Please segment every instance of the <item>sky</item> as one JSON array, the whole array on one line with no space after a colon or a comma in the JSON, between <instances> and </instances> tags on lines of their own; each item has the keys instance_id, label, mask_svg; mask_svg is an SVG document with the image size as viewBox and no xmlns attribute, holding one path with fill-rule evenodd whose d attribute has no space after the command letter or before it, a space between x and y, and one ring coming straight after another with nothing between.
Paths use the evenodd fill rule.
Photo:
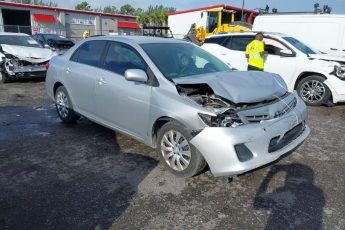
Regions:
<instances>
[{"instance_id":1,"label":"sky","mask_svg":"<svg viewBox=\"0 0 345 230\"><path fill-rule=\"evenodd\" d=\"M114 6L119 7L125 4L129 4L136 8L141 8L146 9L150 5L161 5L174 7L178 10L183 10L200 7L208 6L218 4L225 4L240 7L242 6L242 0L86 0L94 8L101 6L102 7L110 5ZM312 11L313 9L314 3L318 3L322 6L325 5L329 5L333 9L332 13L345 14L345 0L245 0L245 8L250 9L261 8L265 8L266 4L270 6L270 9L277 8L279 12L294 11ZM74 8L74 6L85 0L52 0L57 3L58 3L59 7L68 8Z\"/></svg>"}]
</instances>

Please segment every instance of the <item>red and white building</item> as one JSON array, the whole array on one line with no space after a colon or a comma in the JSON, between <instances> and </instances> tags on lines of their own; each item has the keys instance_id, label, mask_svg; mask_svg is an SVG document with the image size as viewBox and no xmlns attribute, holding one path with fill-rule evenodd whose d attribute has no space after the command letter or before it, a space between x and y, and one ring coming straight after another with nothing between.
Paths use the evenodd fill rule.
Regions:
<instances>
[{"instance_id":1,"label":"red and white building","mask_svg":"<svg viewBox=\"0 0 345 230\"><path fill-rule=\"evenodd\" d=\"M91 35L97 35L120 34L131 35L140 34L140 27L136 20L136 16L102 13L89 11L85 11L53 7L41 6L16 3L0 1L0 31L5 32L20 32L29 34L42 33L53 33L60 34L72 39L77 40L81 39L84 31L88 30Z\"/></svg>"}]
</instances>

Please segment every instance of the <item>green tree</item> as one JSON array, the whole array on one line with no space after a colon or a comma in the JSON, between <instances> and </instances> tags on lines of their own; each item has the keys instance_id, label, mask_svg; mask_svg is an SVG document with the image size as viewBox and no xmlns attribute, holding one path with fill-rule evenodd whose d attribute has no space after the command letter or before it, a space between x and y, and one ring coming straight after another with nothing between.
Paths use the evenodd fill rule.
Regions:
<instances>
[{"instance_id":1,"label":"green tree","mask_svg":"<svg viewBox=\"0 0 345 230\"><path fill-rule=\"evenodd\" d=\"M137 12L139 12L136 14L138 23L154 25L161 26L167 25L168 13L176 11L176 9L172 7L164 7L163 5L155 6L150 5L146 11L140 11L138 8Z\"/></svg>"},{"instance_id":2,"label":"green tree","mask_svg":"<svg viewBox=\"0 0 345 230\"><path fill-rule=\"evenodd\" d=\"M105 6L103 9L103 13L109 13L114 14L119 13L118 9L114 6Z\"/></svg>"},{"instance_id":3,"label":"green tree","mask_svg":"<svg viewBox=\"0 0 345 230\"><path fill-rule=\"evenodd\" d=\"M92 11L92 10L91 6L88 2L84 1L80 3L75 6L75 9L78 10Z\"/></svg>"},{"instance_id":4,"label":"green tree","mask_svg":"<svg viewBox=\"0 0 345 230\"><path fill-rule=\"evenodd\" d=\"M129 15L134 15L134 14L136 10L136 9L131 6L132 5L126 4L122 6L121 7L119 12L120 14Z\"/></svg>"}]
</instances>

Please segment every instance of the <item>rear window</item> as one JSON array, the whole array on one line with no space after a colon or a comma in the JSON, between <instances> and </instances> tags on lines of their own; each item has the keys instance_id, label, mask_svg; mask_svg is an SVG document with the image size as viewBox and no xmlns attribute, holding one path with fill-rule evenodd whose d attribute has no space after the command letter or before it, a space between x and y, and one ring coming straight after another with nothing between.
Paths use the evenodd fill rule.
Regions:
<instances>
[{"instance_id":1,"label":"rear window","mask_svg":"<svg viewBox=\"0 0 345 230\"><path fill-rule=\"evenodd\" d=\"M228 48L232 50L241 51L245 51L248 44L254 40L255 36L233 36L231 40L229 40L226 46Z\"/></svg>"},{"instance_id":2,"label":"rear window","mask_svg":"<svg viewBox=\"0 0 345 230\"><path fill-rule=\"evenodd\" d=\"M98 67L100 62L101 56L106 45L106 41L90 41L83 44L82 44L74 54L71 59L71 61L72 61L93 66Z\"/></svg>"},{"instance_id":3,"label":"rear window","mask_svg":"<svg viewBox=\"0 0 345 230\"><path fill-rule=\"evenodd\" d=\"M206 39L205 42L206 43L211 43L221 45L223 45L228 37L226 36L221 36L217 37L211 37Z\"/></svg>"}]
</instances>

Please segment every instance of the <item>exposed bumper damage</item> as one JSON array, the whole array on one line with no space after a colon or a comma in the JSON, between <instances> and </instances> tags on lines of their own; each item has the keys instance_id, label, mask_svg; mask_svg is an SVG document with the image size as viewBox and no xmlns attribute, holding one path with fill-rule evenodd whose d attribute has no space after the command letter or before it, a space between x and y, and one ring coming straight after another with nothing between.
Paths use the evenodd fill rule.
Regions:
<instances>
[{"instance_id":1,"label":"exposed bumper damage","mask_svg":"<svg viewBox=\"0 0 345 230\"><path fill-rule=\"evenodd\" d=\"M307 137L310 131L308 125L306 124L307 114L306 106L296 94L290 94L296 99L296 103L289 112L282 113L282 115L272 119L257 121L247 121L246 124L231 128L223 127L207 127L190 141L202 154L208 163L212 173L216 176L228 176L241 174L272 162L299 146ZM282 111L286 108L287 102L292 96L270 106L267 112ZM264 107L259 107L261 108L246 110L240 115L244 120L246 115L261 113ZM268 117L272 115L267 114Z\"/></svg>"},{"instance_id":2,"label":"exposed bumper damage","mask_svg":"<svg viewBox=\"0 0 345 230\"><path fill-rule=\"evenodd\" d=\"M207 111L198 114L200 118L207 127L198 132L190 142L201 152L207 162L214 176L231 176L243 173L272 162L299 146L307 137L310 131L306 122L307 116L307 110L305 104L298 96L296 92L292 93L287 92L287 88L280 76L266 73L256 74L245 72L236 72L231 74L223 74L212 77L199 77L179 79L175 81L177 89L182 96L202 106Z\"/></svg>"},{"instance_id":3,"label":"exposed bumper damage","mask_svg":"<svg viewBox=\"0 0 345 230\"><path fill-rule=\"evenodd\" d=\"M1 71L7 74L7 77L17 79L15 78L35 77L44 77L46 73L45 64L48 63L51 57L55 55L53 52L47 49L27 47L14 46L8 45L1 45L2 49L1 56Z\"/></svg>"}]
</instances>

